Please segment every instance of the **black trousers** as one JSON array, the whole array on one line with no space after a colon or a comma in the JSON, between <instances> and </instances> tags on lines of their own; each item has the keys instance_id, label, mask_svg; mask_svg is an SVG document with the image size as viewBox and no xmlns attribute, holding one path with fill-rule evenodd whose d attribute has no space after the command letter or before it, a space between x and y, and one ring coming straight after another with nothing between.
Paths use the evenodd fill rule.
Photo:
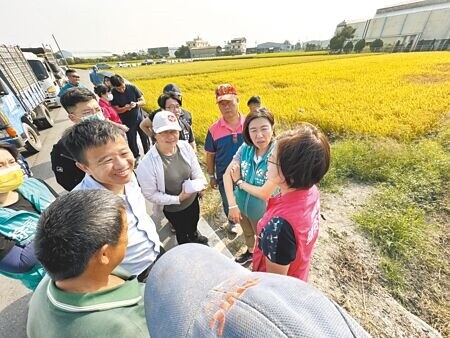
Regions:
<instances>
[{"instance_id":1,"label":"black trousers","mask_svg":"<svg viewBox=\"0 0 450 338\"><path fill-rule=\"evenodd\" d=\"M143 147L144 153L147 153L150 147L149 137L139 128L139 125L142 120L142 115L132 116L121 117L122 122L130 129L127 133L126 132L128 144L135 158L139 157L139 150L137 142L137 135L138 133Z\"/></svg>"},{"instance_id":2,"label":"black trousers","mask_svg":"<svg viewBox=\"0 0 450 338\"><path fill-rule=\"evenodd\" d=\"M156 258L151 265L138 275L137 278L139 282L145 283L150 272L154 265L159 259L166 251L161 245L160 247L160 252L158 256Z\"/></svg>"},{"instance_id":3,"label":"black trousers","mask_svg":"<svg viewBox=\"0 0 450 338\"><path fill-rule=\"evenodd\" d=\"M199 205L198 196L197 196L191 205L185 209L177 212L170 212L163 210L164 214L167 219L175 228L176 232L176 236L178 244L182 244L186 243L195 242L198 237L197 227L199 219L200 209Z\"/></svg>"}]
</instances>

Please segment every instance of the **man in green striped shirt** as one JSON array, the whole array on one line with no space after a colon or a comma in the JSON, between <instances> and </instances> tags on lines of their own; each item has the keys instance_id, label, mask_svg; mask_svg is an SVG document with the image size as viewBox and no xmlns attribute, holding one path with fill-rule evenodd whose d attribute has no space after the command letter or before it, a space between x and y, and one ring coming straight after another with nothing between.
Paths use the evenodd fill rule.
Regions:
<instances>
[{"instance_id":1,"label":"man in green striped shirt","mask_svg":"<svg viewBox=\"0 0 450 338\"><path fill-rule=\"evenodd\" d=\"M82 190L71 192L56 199L41 216L35 238L35 248L37 257L49 274L42 280L31 299L28 313L27 332L28 337L149 337L144 313L143 298L143 284L138 283L136 277L117 267L125 256L128 240L128 229L125 205L123 199L107 190Z\"/></svg>"}]
</instances>

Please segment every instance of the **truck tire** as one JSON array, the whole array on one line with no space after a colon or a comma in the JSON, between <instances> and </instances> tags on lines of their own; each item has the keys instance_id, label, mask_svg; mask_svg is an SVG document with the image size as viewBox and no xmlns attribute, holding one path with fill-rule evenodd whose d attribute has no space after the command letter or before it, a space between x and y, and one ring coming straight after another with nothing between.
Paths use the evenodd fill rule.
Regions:
<instances>
[{"instance_id":1,"label":"truck tire","mask_svg":"<svg viewBox=\"0 0 450 338\"><path fill-rule=\"evenodd\" d=\"M40 140L39 136L35 130L28 124L26 123L22 123L27 139L25 145L26 150L31 154L34 154L40 151L42 147L42 144Z\"/></svg>"},{"instance_id":2,"label":"truck tire","mask_svg":"<svg viewBox=\"0 0 450 338\"><path fill-rule=\"evenodd\" d=\"M33 121L39 130L47 129L53 127L55 123L50 114L49 110L46 106L41 104L41 105L35 108L37 117L38 116L40 116L40 118Z\"/></svg>"}]
</instances>

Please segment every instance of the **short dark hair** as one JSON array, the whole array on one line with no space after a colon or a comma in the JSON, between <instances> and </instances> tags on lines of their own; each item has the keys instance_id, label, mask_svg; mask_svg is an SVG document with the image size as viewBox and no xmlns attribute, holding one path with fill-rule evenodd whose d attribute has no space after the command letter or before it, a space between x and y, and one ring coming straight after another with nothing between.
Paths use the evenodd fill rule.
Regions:
<instances>
[{"instance_id":1,"label":"short dark hair","mask_svg":"<svg viewBox=\"0 0 450 338\"><path fill-rule=\"evenodd\" d=\"M289 188L304 189L308 189L321 180L328 170L330 165L330 146L326 136L316 127L308 123L303 123L298 129L285 132L277 137L277 162Z\"/></svg>"},{"instance_id":2,"label":"short dark hair","mask_svg":"<svg viewBox=\"0 0 450 338\"><path fill-rule=\"evenodd\" d=\"M96 95L86 88L78 87L74 87L67 90L61 95L60 102L64 109L69 113L69 109L73 107L77 104L81 102L87 102L92 100L96 100Z\"/></svg>"},{"instance_id":3,"label":"short dark hair","mask_svg":"<svg viewBox=\"0 0 450 338\"><path fill-rule=\"evenodd\" d=\"M166 93L159 96L158 101L158 105L161 109L165 110L166 101L169 99L173 99L177 101L181 107L182 105L182 101L180 98L180 96L172 92L168 93Z\"/></svg>"},{"instance_id":4,"label":"short dark hair","mask_svg":"<svg viewBox=\"0 0 450 338\"><path fill-rule=\"evenodd\" d=\"M247 144L251 146L254 146L253 142L251 139L249 130L249 126L250 122L257 118L264 118L268 120L272 127L273 129L274 123L274 117L272 113L269 109L265 107L260 107L262 108L258 108L255 112L251 112L246 116L243 127L243 131L242 135L245 142Z\"/></svg>"},{"instance_id":5,"label":"short dark hair","mask_svg":"<svg viewBox=\"0 0 450 338\"><path fill-rule=\"evenodd\" d=\"M122 231L126 228L123 222L123 214L126 210L123 199L107 190L80 190L70 192L57 198L42 214L38 223L35 238L35 248L36 256L52 279L58 281L79 276L84 272L91 257L105 244L117 245Z\"/></svg>"},{"instance_id":6,"label":"short dark hair","mask_svg":"<svg viewBox=\"0 0 450 338\"><path fill-rule=\"evenodd\" d=\"M4 142L0 142L0 149L4 149L4 150L8 151L15 160L17 162L19 156L19 152L15 146L11 144Z\"/></svg>"},{"instance_id":7,"label":"short dark hair","mask_svg":"<svg viewBox=\"0 0 450 338\"><path fill-rule=\"evenodd\" d=\"M260 96L253 96L248 100L247 105L248 107L251 104L257 104L261 105L261 100Z\"/></svg>"},{"instance_id":8,"label":"short dark hair","mask_svg":"<svg viewBox=\"0 0 450 338\"><path fill-rule=\"evenodd\" d=\"M116 141L119 137L123 137L123 131L115 125L105 119L104 121L98 120L91 120L89 121L83 121L74 125L66 130L63 135L64 144L66 148L70 153L74 159L78 162L88 165L85 155L86 150L95 147L103 146L104 145L111 141Z\"/></svg>"},{"instance_id":9,"label":"short dark hair","mask_svg":"<svg viewBox=\"0 0 450 338\"><path fill-rule=\"evenodd\" d=\"M68 75L78 72L74 69L70 68L66 70L65 73L66 76L70 76Z\"/></svg>"},{"instance_id":10,"label":"short dark hair","mask_svg":"<svg viewBox=\"0 0 450 338\"><path fill-rule=\"evenodd\" d=\"M111 86L112 85L114 87L118 87L125 83L124 79L119 75L116 74L110 77Z\"/></svg>"},{"instance_id":11,"label":"short dark hair","mask_svg":"<svg viewBox=\"0 0 450 338\"><path fill-rule=\"evenodd\" d=\"M108 87L107 86L103 84L98 84L94 89L95 94L100 97L100 96L105 94L109 92L110 91Z\"/></svg>"}]
</instances>

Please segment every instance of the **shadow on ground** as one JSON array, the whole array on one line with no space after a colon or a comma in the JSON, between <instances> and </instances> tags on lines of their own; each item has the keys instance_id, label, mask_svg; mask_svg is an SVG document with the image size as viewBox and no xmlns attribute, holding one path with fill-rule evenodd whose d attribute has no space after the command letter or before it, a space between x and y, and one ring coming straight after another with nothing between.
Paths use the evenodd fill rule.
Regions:
<instances>
[{"instance_id":1,"label":"shadow on ground","mask_svg":"<svg viewBox=\"0 0 450 338\"><path fill-rule=\"evenodd\" d=\"M22 338L26 337L26 327L28 306L32 293L30 293L12 303L0 312L0 337L17 338Z\"/></svg>"}]
</instances>

